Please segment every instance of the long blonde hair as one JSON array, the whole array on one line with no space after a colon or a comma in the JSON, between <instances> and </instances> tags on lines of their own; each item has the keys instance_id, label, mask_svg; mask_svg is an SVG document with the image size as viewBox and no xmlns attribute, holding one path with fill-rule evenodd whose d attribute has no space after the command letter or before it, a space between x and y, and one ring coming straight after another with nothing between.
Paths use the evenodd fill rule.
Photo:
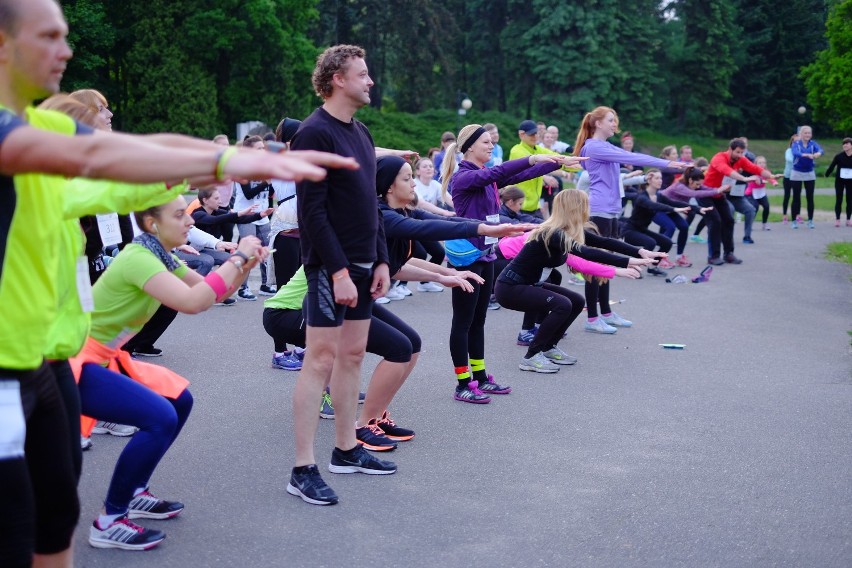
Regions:
<instances>
[{"instance_id":1,"label":"long blonde hair","mask_svg":"<svg viewBox=\"0 0 852 568\"><path fill-rule=\"evenodd\" d=\"M97 110L88 106L69 95L64 93L59 93L51 96L40 104L38 108L59 111L69 116L78 122L92 127L96 127Z\"/></svg>"},{"instance_id":2,"label":"long blonde hair","mask_svg":"<svg viewBox=\"0 0 852 568\"><path fill-rule=\"evenodd\" d=\"M441 174L442 196L444 203L450 201L447 190L450 179L456 167L457 162L456 157L456 153L481 126L478 124L470 124L461 129L455 141L446 147L444 157L441 166Z\"/></svg>"},{"instance_id":3,"label":"long blonde hair","mask_svg":"<svg viewBox=\"0 0 852 568\"><path fill-rule=\"evenodd\" d=\"M562 190L555 195L551 209L551 216L532 231L526 239L526 243L538 239L542 240L549 255L548 243L555 233L560 232L562 243L562 253L570 253L575 245L581 245L585 244L584 233L584 228L589 219L589 206L588 195L583 191L571 188Z\"/></svg>"},{"instance_id":4,"label":"long blonde hair","mask_svg":"<svg viewBox=\"0 0 852 568\"><path fill-rule=\"evenodd\" d=\"M592 111L586 114L582 120L579 128L575 143L573 155L579 156L583 146L588 138L592 137L596 128L595 123L605 118L608 112L612 112L615 118L616 126L618 125L618 116L614 109L604 106L599 106ZM620 131L616 129L616 133Z\"/></svg>"}]
</instances>

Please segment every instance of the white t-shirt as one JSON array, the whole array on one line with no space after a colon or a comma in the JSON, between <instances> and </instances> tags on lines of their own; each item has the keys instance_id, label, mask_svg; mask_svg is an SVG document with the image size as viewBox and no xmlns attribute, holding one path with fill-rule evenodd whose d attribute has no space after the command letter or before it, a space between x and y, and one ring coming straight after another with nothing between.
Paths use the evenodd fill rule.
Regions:
<instances>
[{"instance_id":1,"label":"white t-shirt","mask_svg":"<svg viewBox=\"0 0 852 568\"><path fill-rule=\"evenodd\" d=\"M422 183L419 178L415 178L415 190L418 195L418 198L422 201L426 201L437 206L441 200L441 196L442 192L440 183L434 179L427 185Z\"/></svg>"},{"instance_id":2,"label":"white t-shirt","mask_svg":"<svg viewBox=\"0 0 852 568\"><path fill-rule=\"evenodd\" d=\"M233 211L239 212L254 205L258 205L257 211L259 212L268 208L269 200L269 190L261 191L258 195L251 199L247 198L244 194L242 188L239 184L235 184L235 198ZM263 217L259 220L252 223L256 225L265 225L270 222L268 217ZM252 187L263 182L258 182L252 181L250 183Z\"/></svg>"}]
</instances>

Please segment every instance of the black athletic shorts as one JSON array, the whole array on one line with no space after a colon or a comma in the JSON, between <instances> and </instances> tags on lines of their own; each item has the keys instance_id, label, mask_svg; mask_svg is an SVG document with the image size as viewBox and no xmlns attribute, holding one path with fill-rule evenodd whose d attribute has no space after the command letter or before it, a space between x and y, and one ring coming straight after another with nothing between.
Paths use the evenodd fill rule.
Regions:
<instances>
[{"instance_id":1,"label":"black athletic shorts","mask_svg":"<svg viewBox=\"0 0 852 568\"><path fill-rule=\"evenodd\" d=\"M358 292L358 304L353 308L336 303L334 299L333 282L331 276L324 267L318 268L305 267L308 289L304 304L305 320L308 326L317 327L338 327L346 320L367 320L371 319L373 302L370 291L373 275L373 268L366 268L356 265L350 265L348 269L350 278L355 285Z\"/></svg>"}]
</instances>

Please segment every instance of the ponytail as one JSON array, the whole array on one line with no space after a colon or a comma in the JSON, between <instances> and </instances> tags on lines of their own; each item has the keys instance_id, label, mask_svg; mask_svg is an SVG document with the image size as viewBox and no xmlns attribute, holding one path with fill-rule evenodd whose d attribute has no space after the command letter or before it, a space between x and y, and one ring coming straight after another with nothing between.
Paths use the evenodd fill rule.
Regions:
<instances>
[{"instance_id":1,"label":"ponytail","mask_svg":"<svg viewBox=\"0 0 852 568\"><path fill-rule=\"evenodd\" d=\"M705 178L705 175L701 169L697 167L693 166L688 166L682 173L682 178L683 183L688 185L691 181L702 180Z\"/></svg>"},{"instance_id":2,"label":"ponytail","mask_svg":"<svg viewBox=\"0 0 852 568\"><path fill-rule=\"evenodd\" d=\"M456 155L458 146L457 142L454 142L446 148L441 167L441 178L442 200L446 203L450 202L447 189L449 184L450 179L455 170L457 164Z\"/></svg>"},{"instance_id":3,"label":"ponytail","mask_svg":"<svg viewBox=\"0 0 852 568\"><path fill-rule=\"evenodd\" d=\"M595 123L605 118L608 113L613 113L616 122L616 126L618 125L618 115L612 108L604 106L599 106L594 109L585 115L581 122L575 143L573 155L580 156L580 153L585 143L594 133L596 128ZM616 133L620 131L616 128Z\"/></svg>"}]
</instances>

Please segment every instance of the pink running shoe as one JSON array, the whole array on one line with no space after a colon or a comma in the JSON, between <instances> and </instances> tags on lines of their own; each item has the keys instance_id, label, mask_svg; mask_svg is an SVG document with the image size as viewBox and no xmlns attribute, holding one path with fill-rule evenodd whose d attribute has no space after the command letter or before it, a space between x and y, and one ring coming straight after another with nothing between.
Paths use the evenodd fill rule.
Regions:
<instances>
[{"instance_id":1,"label":"pink running shoe","mask_svg":"<svg viewBox=\"0 0 852 568\"><path fill-rule=\"evenodd\" d=\"M678 256L676 263L677 267L690 267L693 265L692 264L689 260L685 254Z\"/></svg>"},{"instance_id":2,"label":"pink running shoe","mask_svg":"<svg viewBox=\"0 0 852 568\"><path fill-rule=\"evenodd\" d=\"M675 267L675 264L674 264L666 258L664 258L660 260L658 264L658 268L667 270Z\"/></svg>"}]
</instances>

